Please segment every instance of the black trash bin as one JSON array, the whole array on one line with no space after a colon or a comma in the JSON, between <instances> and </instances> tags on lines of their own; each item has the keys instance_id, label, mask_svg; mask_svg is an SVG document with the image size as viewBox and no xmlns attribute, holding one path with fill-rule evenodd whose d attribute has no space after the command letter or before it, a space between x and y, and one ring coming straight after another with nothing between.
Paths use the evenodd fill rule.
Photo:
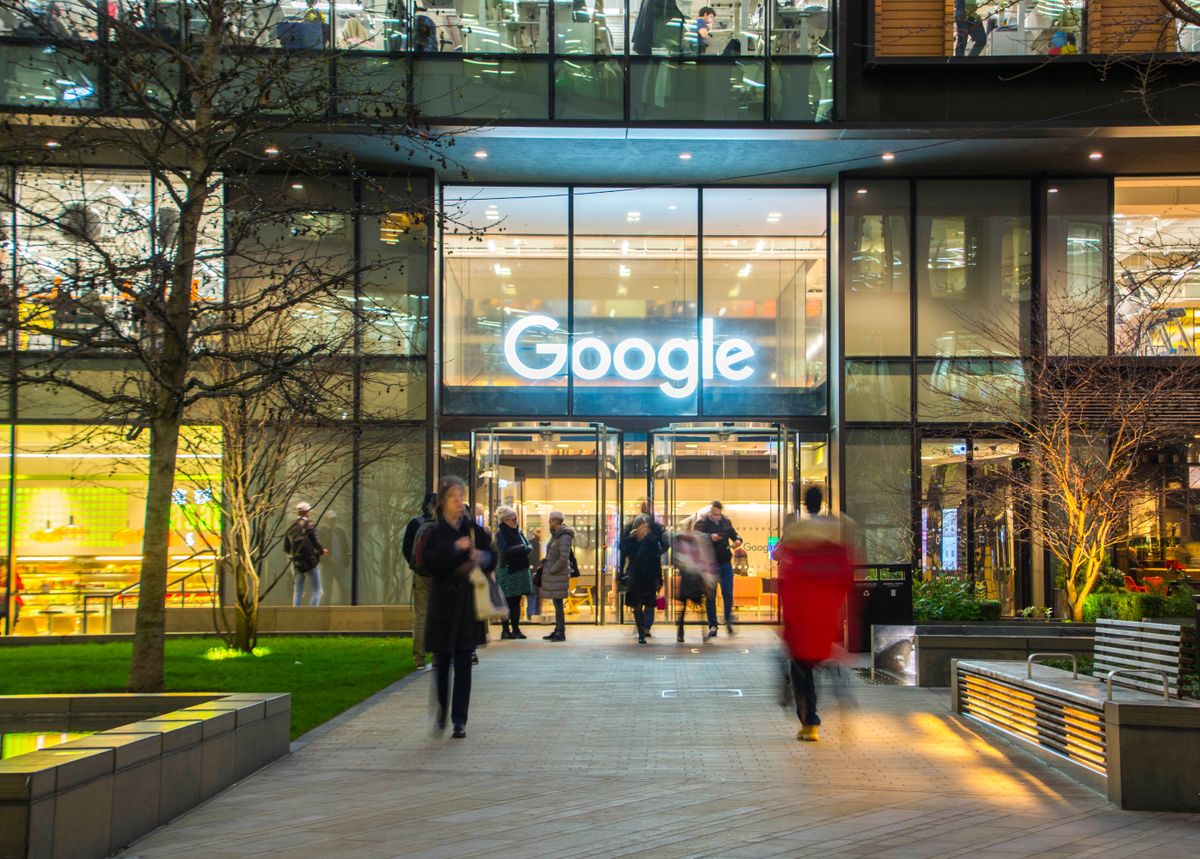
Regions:
<instances>
[{"instance_id":1,"label":"black trash bin","mask_svg":"<svg viewBox=\"0 0 1200 859\"><path fill-rule=\"evenodd\" d=\"M910 565L874 565L854 568L855 581L846 604L843 645L848 652L868 652L871 648L871 625L898 624L913 624L913 573Z\"/></svg>"}]
</instances>

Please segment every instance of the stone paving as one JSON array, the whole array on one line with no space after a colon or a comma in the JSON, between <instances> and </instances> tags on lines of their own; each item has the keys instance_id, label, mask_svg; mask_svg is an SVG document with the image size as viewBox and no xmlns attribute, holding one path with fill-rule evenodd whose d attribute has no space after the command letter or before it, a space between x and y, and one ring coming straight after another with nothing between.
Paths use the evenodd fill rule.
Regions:
<instances>
[{"instance_id":1,"label":"stone paving","mask_svg":"<svg viewBox=\"0 0 1200 859\"><path fill-rule=\"evenodd\" d=\"M1200 816L1122 812L1069 776L995 740L949 712L947 692L868 684L848 672L840 702L826 686L820 743L798 743L795 716L779 707L775 638L769 629L749 628L701 647L698 628L690 628L687 645L675 644L673 630L661 625L650 645L639 647L629 627L569 628L566 644L543 643L535 626L528 641L497 642L480 651L467 740L431 733L430 674L421 674L291 755L132 846L121 856L220 859L231 857L532 857L983 857L1200 857Z\"/></svg>"}]
</instances>

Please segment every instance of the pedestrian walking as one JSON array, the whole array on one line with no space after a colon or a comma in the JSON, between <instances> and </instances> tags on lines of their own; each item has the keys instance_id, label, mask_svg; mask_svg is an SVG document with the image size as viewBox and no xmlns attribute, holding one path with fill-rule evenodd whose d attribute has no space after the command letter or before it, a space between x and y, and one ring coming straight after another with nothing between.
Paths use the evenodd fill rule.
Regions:
<instances>
[{"instance_id":1,"label":"pedestrian walking","mask_svg":"<svg viewBox=\"0 0 1200 859\"><path fill-rule=\"evenodd\" d=\"M302 606L306 580L307 578L310 598L309 606L315 607L319 605L323 594L319 566L322 556L328 553L318 539L316 525L310 520L311 505L306 502L299 502L296 507L297 517L285 534L285 546L291 560L294 574L294 587L293 606Z\"/></svg>"},{"instance_id":2,"label":"pedestrian walking","mask_svg":"<svg viewBox=\"0 0 1200 859\"><path fill-rule=\"evenodd\" d=\"M532 595L534 588L530 562L532 546L519 529L517 511L509 506L502 506L497 513L499 524L495 541L498 561L497 581L508 603L509 617L503 621L501 639L525 639L526 635L520 631L521 597Z\"/></svg>"},{"instance_id":3,"label":"pedestrian walking","mask_svg":"<svg viewBox=\"0 0 1200 859\"><path fill-rule=\"evenodd\" d=\"M710 598L715 586L716 579L711 542L704 535L692 530L686 530L675 534L672 544L672 559L679 576L675 597L679 603L677 611L677 642L683 643L686 613L689 603L695 603L698 610L705 601ZM702 641L708 641L708 636L705 632L702 636Z\"/></svg>"},{"instance_id":4,"label":"pedestrian walking","mask_svg":"<svg viewBox=\"0 0 1200 859\"><path fill-rule=\"evenodd\" d=\"M625 541L633 532L635 524L639 517L646 517L649 525L650 534L658 540L661 549L664 555L669 546L664 529L655 519L651 505L648 499L642 496L639 500L639 514L629 521L621 533L619 546L623 546ZM646 638L652 637L650 633L655 617L656 600L650 604L647 610L643 612L643 627ZM620 561L621 565L622 591L627 591L628 578L626 572L628 565L628 560L622 547ZM638 635L642 636L642 631L638 631ZM662 566L660 557L660 572ZM626 606L630 605L626 599Z\"/></svg>"},{"instance_id":5,"label":"pedestrian walking","mask_svg":"<svg viewBox=\"0 0 1200 859\"><path fill-rule=\"evenodd\" d=\"M714 499L707 514L696 521L695 531L708 535L712 545L724 610L724 619L728 635L734 635L732 623L733 595L733 579L732 552L743 544L730 519L724 516L722 502ZM708 627L708 637L716 637L718 630L718 618L714 590L706 600Z\"/></svg>"},{"instance_id":6,"label":"pedestrian walking","mask_svg":"<svg viewBox=\"0 0 1200 859\"><path fill-rule=\"evenodd\" d=\"M445 729L448 710L455 738L465 738L471 688L472 654L474 648L486 642L486 625L476 618L473 587L467 578L476 566L489 573L495 566L492 540L486 530L476 524L465 507L466 487L460 478L448 475L440 482L433 528L428 533L421 551L421 565L430 577L430 595L425 634L425 649L435 654L437 702L436 728ZM450 685L453 671L453 693L451 698Z\"/></svg>"},{"instance_id":7,"label":"pedestrian walking","mask_svg":"<svg viewBox=\"0 0 1200 859\"><path fill-rule=\"evenodd\" d=\"M804 505L810 516L793 520L786 525L776 552L783 625L782 633L790 656L790 672L795 696L797 716L802 724L796 738L806 741L818 741L819 718L815 672L832 654L832 643L838 632L838 616L853 582L853 555L847 521L821 514L822 491L814 485L805 492Z\"/></svg>"},{"instance_id":8,"label":"pedestrian walking","mask_svg":"<svg viewBox=\"0 0 1200 859\"><path fill-rule=\"evenodd\" d=\"M548 516L548 523L551 533L547 545L545 557L541 565L540 583L541 597L551 599L554 608L555 626L550 635L544 636L544 640L557 642L565 641L565 612L564 603L570 591L571 557L573 550L574 531L564 524L564 515L558 511L552 511Z\"/></svg>"},{"instance_id":9,"label":"pedestrian walking","mask_svg":"<svg viewBox=\"0 0 1200 859\"><path fill-rule=\"evenodd\" d=\"M647 622L652 617L657 596L664 584L661 565L662 545L660 537L653 533L649 517L643 514L634 519L631 533L622 541L621 548L622 556L625 560L626 604L632 611L637 629L639 644L646 644L649 633Z\"/></svg>"},{"instance_id":10,"label":"pedestrian walking","mask_svg":"<svg viewBox=\"0 0 1200 859\"><path fill-rule=\"evenodd\" d=\"M413 627L412 634L414 667L419 670L426 668L427 663L424 644L430 585L427 575L417 570L417 565L415 556L416 538L421 526L434 521L438 493L428 492L422 503L422 512L411 519L406 528L402 545L402 554L412 572L412 589Z\"/></svg>"},{"instance_id":11,"label":"pedestrian walking","mask_svg":"<svg viewBox=\"0 0 1200 859\"><path fill-rule=\"evenodd\" d=\"M542 531L536 527L529 530L527 537L531 547L530 558L531 569L536 571L540 567L541 561ZM527 620L532 622L535 616L541 614L541 604L540 587L535 575L534 592L526 599Z\"/></svg>"}]
</instances>

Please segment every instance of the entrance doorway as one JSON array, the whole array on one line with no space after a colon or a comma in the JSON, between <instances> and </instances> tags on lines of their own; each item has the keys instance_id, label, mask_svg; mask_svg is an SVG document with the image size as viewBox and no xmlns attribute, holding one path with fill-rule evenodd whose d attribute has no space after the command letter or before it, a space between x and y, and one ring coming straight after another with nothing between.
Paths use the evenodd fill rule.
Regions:
<instances>
[{"instance_id":1,"label":"entrance doorway","mask_svg":"<svg viewBox=\"0 0 1200 859\"><path fill-rule=\"evenodd\" d=\"M559 425L497 425L472 433L472 502L477 520L494 533L496 527L495 514L503 505L515 508L521 529L542 554L549 536L548 514L556 509L564 514L564 523L574 531L574 549L580 570L565 605L568 623L601 623L614 614L615 596L613 587L621 511L620 434L600 424ZM534 620L551 620L554 612L548 600L544 605L532 605Z\"/></svg>"},{"instance_id":2,"label":"entrance doorway","mask_svg":"<svg viewBox=\"0 0 1200 859\"><path fill-rule=\"evenodd\" d=\"M808 438L780 425L701 425L677 424L654 434L651 473L651 492L656 517L669 531L687 530L698 516L705 515L713 501L720 500L725 513L744 542L733 554L734 584L732 597L735 622L778 623L779 607L776 566L772 552L782 533L785 518L810 484L827 490L829 477L828 444L824 436ZM668 613L671 618L677 609L674 599L675 576L668 576ZM724 617L723 594L718 601L718 617Z\"/></svg>"}]
</instances>

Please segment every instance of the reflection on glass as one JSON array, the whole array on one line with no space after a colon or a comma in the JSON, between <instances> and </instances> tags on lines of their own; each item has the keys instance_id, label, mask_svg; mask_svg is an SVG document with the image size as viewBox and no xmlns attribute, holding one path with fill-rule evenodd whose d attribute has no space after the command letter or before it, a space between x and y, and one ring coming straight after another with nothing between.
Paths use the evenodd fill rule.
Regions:
<instances>
[{"instance_id":1,"label":"reflection on glass","mask_svg":"<svg viewBox=\"0 0 1200 859\"><path fill-rule=\"evenodd\" d=\"M443 249L445 334L443 369L447 410L462 414L566 414L567 274L567 191L563 188L472 187L447 190L444 199L445 236Z\"/></svg>"},{"instance_id":2,"label":"reflection on glass","mask_svg":"<svg viewBox=\"0 0 1200 859\"><path fill-rule=\"evenodd\" d=\"M974 533L973 538L973 577L983 583L989 599L1000 600L1002 613L1010 616L1014 610L1014 593L1018 546L1014 504L1014 469L1017 465L1019 452L1018 444L999 440L978 439L973 442L972 487Z\"/></svg>"},{"instance_id":3,"label":"reflection on glass","mask_svg":"<svg viewBox=\"0 0 1200 859\"><path fill-rule=\"evenodd\" d=\"M663 56L676 55L684 52L688 45L687 36L691 22L676 0L629 0L630 44L633 53L648 56L652 55ZM695 36L691 41L692 51L696 49Z\"/></svg>"},{"instance_id":4,"label":"reflection on glass","mask_svg":"<svg viewBox=\"0 0 1200 859\"><path fill-rule=\"evenodd\" d=\"M427 348L428 296L428 257L429 245L427 188L417 183L411 193L390 193L370 189L364 194L366 211L360 222L360 286L363 327L360 343L364 354L423 355ZM393 185L402 187L398 179Z\"/></svg>"},{"instance_id":5,"label":"reflection on glass","mask_svg":"<svg viewBox=\"0 0 1200 859\"><path fill-rule=\"evenodd\" d=\"M851 181L846 185L844 201L846 250L844 260L846 272L845 313L845 354L849 356L900 356L910 354L909 185L904 182Z\"/></svg>"},{"instance_id":6,"label":"reflection on glass","mask_svg":"<svg viewBox=\"0 0 1200 859\"><path fill-rule=\"evenodd\" d=\"M1023 365L1015 360L965 359L942 358L935 361L918 361L918 415L921 420L939 422L976 421L1006 421L1013 417L1027 415L1029 407L1029 392Z\"/></svg>"},{"instance_id":7,"label":"reflection on glass","mask_svg":"<svg viewBox=\"0 0 1200 859\"><path fill-rule=\"evenodd\" d=\"M413 101L427 117L440 117L492 119L549 119L550 84L546 59L507 57L476 57L457 53L454 57L417 59L414 63Z\"/></svg>"},{"instance_id":8,"label":"reflection on glass","mask_svg":"<svg viewBox=\"0 0 1200 859\"><path fill-rule=\"evenodd\" d=\"M437 33L437 50L471 53L547 53L549 30L549 3L545 0L457 0L453 5L437 9L431 4L422 12L418 6L416 24L426 24L419 19L423 15L432 21ZM427 50L433 46L421 32L417 37L422 44L419 50Z\"/></svg>"},{"instance_id":9,"label":"reflection on glass","mask_svg":"<svg viewBox=\"0 0 1200 859\"><path fill-rule=\"evenodd\" d=\"M618 190L581 188L575 191L574 331L573 352L575 412L583 414L695 414L702 347L697 342L697 280L696 275L697 191L689 189L654 189Z\"/></svg>"},{"instance_id":10,"label":"reflection on glass","mask_svg":"<svg viewBox=\"0 0 1200 859\"><path fill-rule=\"evenodd\" d=\"M810 61L776 61L771 64L772 86L771 117L773 121L828 122L833 118L833 63L829 60L818 59Z\"/></svg>"},{"instance_id":11,"label":"reflection on glass","mask_svg":"<svg viewBox=\"0 0 1200 859\"><path fill-rule=\"evenodd\" d=\"M987 2L970 2L966 0L953 0L953 33L954 55L958 57L1027 55L1068 56L1085 52L1085 32L1083 28L1086 0L991 0Z\"/></svg>"},{"instance_id":12,"label":"reflection on glass","mask_svg":"<svg viewBox=\"0 0 1200 859\"><path fill-rule=\"evenodd\" d=\"M832 8L832 0L769 0L772 11L771 34L771 49L773 55L829 56L833 54L835 20Z\"/></svg>"},{"instance_id":13,"label":"reflection on glass","mask_svg":"<svg viewBox=\"0 0 1200 859\"><path fill-rule=\"evenodd\" d=\"M961 439L922 440L920 448L921 468L920 554L922 571L927 577L936 573L966 573L968 569L967 552L966 441Z\"/></svg>"},{"instance_id":14,"label":"reflection on glass","mask_svg":"<svg viewBox=\"0 0 1200 859\"><path fill-rule=\"evenodd\" d=\"M399 430L369 430L364 433L360 454L368 463L360 473L360 517L358 552L358 603L369 605L411 604L412 598L412 572L405 562L401 551L406 525L420 505L427 490L425 436L423 428ZM335 535L334 529L341 528L341 517L331 515L332 510L320 520L320 537L326 546Z\"/></svg>"},{"instance_id":15,"label":"reflection on glass","mask_svg":"<svg viewBox=\"0 0 1200 859\"><path fill-rule=\"evenodd\" d=\"M867 564L907 564L912 562L912 536L911 435L908 429L852 429L846 431L845 464L845 511L857 525L860 559Z\"/></svg>"},{"instance_id":16,"label":"reflection on glass","mask_svg":"<svg viewBox=\"0 0 1200 859\"><path fill-rule=\"evenodd\" d=\"M1109 303L1107 275L1108 235L1107 225L1108 188L1105 180L1053 180L1046 190L1047 234L1046 336L1051 354L1081 356L1106 354Z\"/></svg>"},{"instance_id":17,"label":"reflection on glass","mask_svg":"<svg viewBox=\"0 0 1200 859\"><path fill-rule=\"evenodd\" d=\"M1029 186L1025 181L932 181L917 183L917 243L926 260L917 267L918 354L965 357L1024 354L1027 347L1032 261Z\"/></svg>"},{"instance_id":18,"label":"reflection on glass","mask_svg":"<svg viewBox=\"0 0 1200 859\"><path fill-rule=\"evenodd\" d=\"M555 119L587 119L620 121L624 115L624 73L620 60L572 58L557 60L555 64Z\"/></svg>"},{"instance_id":19,"label":"reflection on glass","mask_svg":"<svg viewBox=\"0 0 1200 859\"><path fill-rule=\"evenodd\" d=\"M819 190L707 190L703 191L704 223L704 319L712 323L717 357L734 335L748 342L755 353L739 373L707 373L704 382L705 413L760 416L769 415L824 414L827 360L826 327L826 194Z\"/></svg>"},{"instance_id":20,"label":"reflection on glass","mask_svg":"<svg viewBox=\"0 0 1200 859\"><path fill-rule=\"evenodd\" d=\"M554 0L555 30L554 51L559 54L573 54L603 56L624 54L625 50L625 36L623 3L617 0L567 0Z\"/></svg>"},{"instance_id":21,"label":"reflection on glass","mask_svg":"<svg viewBox=\"0 0 1200 859\"><path fill-rule=\"evenodd\" d=\"M1200 244L1200 177L1117 179L1114 220L1115 350L1119 354L1196 356L1200 347L1200 273L1196 266L1196 249Z\"/></svg>"},{"instance_id":22,"label":"reflection on glass","mask_svg":"<svg viewBox=\"0 0 1200 859\"><path fill-rule=\"evenodd\" d=\"M908 421L910 413L911 374L909 361L883 361L847 360L845 367L845 400L847 421L887 422Z\"/></svg>"},{"instance_id":23,"label":"reflection on glass","mask_svg":"<svg viewBox=\"0 0 1200 859\"><path fill-rule=\"evenodd\" d=\"M765 62L759 59L731 60L702 60L635 62L630 65L630 120L663 120L702 122L762 122L764 118Z\"/></svg>"},{"instance_id":24,"label":"reflection on glass","mask_svg":"<svg viewBox=\"0 0 1200 859\"><path fill-rule=\"evenodd\" d=\"M59 110L95 109L99 104L98 88L99 69L84 64L70 54L51 46L7 44L3 47L5 60L0 76L0 104L13 107L52 108Z\"/></svg>"}]
</instances>

